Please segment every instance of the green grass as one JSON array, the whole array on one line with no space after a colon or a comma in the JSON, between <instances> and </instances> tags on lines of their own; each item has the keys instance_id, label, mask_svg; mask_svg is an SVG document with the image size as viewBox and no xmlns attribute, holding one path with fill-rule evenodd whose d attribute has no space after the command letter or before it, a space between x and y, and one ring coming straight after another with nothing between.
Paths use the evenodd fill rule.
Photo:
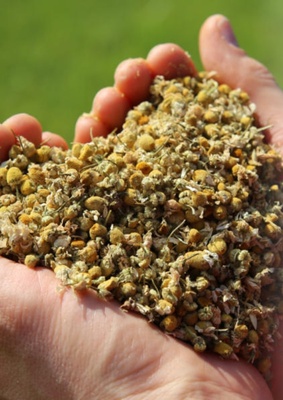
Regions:
<instances>
[{"instance_id":1,"label":"green grass","mask_svg":"<svg viewBox=\"0 0 283 400\"><path fill-rule=\"evenodd\" d=\"M282 25L283 7L281 0L266 1L262 0L106 0L65 1L51 0L41 2L34 0L7 0L0 3L1 8L0 41L0 120L4 120L12 114L20 112L27 112L37 117L41 122L44 129L59 133L70 142L73 136L73 129L77 118L81 113L90 109L93 96L99 89L113 84L113 72L119 62L128 57L145 57L152 46L162 42L176 42L190 52L200 69L201 67L198 52L198 32L203 21L212 13L222 13L231 19L241 47L268 66L278 80L279 84L283 85L282 67L283 57L281 46L283 31Z\"/></svg>"}]
</instances>

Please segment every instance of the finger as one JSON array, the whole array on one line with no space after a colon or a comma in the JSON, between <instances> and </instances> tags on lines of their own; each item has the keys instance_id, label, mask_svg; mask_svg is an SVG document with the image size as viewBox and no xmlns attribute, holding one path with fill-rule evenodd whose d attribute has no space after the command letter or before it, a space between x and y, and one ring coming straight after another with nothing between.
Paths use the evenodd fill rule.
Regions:
<instances>
[{"instance_id":1,"label":"finger","mask_svg":"<svg viewBox=\"0 0 283 400\"><path fill-rule=\"evenodd\" d=\"M115 86L119 91L125 95L132 105L135 105L143 101L148 97L149 91L150 86L153 78L153 72L150 67L147 61L141 58L133 59L126 60L119 64L115 72L114 78L115 80Z\"/></svg>"},{"instance_id":2,"label":"finger","mask_svg":"<svg viewBox=\"0 0 283 400\"><path fill-rule=\"evenodd\" d=\"M75 133L74 142L86 143L90 142L92 137L101 136L106 137L109 132L109 128L105 124L92 114L83 114L77 121L75 128Z\"/></svg>"},{"instance_id":3,"label":"finger","mask_svg":"<svg viewBox=\"0 0 283 400\"><path fill-rule=\"evenodd\" d=\"M128 110L134 105L146 99L149 93L149 88L153 78L153 74L149 65L145 60L140 58L126 60L117 67L114 77L116 86L103 89L95 96L93 103L91 114L83 114L77 121L75 129L75 136L74 141L84 143L89 142L91 137L100 136L106 136L112 130L116 128L120 129L125 119Z\"/></svg>"},{"instance_id":4,"label":"finger","mask_svg":"<svg viewBox=\"0 0 283 400\"><path fill-rule=\"evenodd\" d=\"M92 109L92 113L104 124L108 127L110 131L121 127L125 119L127 113L131 106L130 102L124 94L120 92L117 88L111 87L106 87L108 88L101 89L96 95L93 102Z\"/></svg>"},{"instance_id":5,"label":"finger","mask_svg":"<svg viewBox=\"0 0 283 400\"><path fill-rule=\"evenodd\" d=\"M271 129L267 131L267 139L283 152L283 122L282 118L283 98L283 93L277 85L271 73L259 62L251 58L241 49L237 45L236 39L229 22L226 18L220 15L214 15L206 20L200 32L200 52L203 64L206 70L216 71L216 77L220 82L224 82L234 88L240 88L248 93L252 102L256 103L258 123L262 126L272 125Z\"/></svg>"},{"instance_id":6,"label":"finger","mask_svg":"<svg viewBox=\"0 0 283 400\"><path fill-rule=\"evenodd\" d=\"M155 75L163 75L167 78L196 74L196 69L191 59L187 53L178 46L173 44L163 44L155 47L151 50L146 60L139 58L126 60L119 65L115 72L115 87L102 89L94 98L91 114L82 116L78 119L75 130L75 141L84 143L90 140L91 135L90 132L95 136L101 135L105 136L112 130L117 127L119 129L122 125L129 109L134 105L144 100L148 97L150 85Z\"/></svg>"},{"instance_id":7,"label":"finger","mask_svg":"<svg viewBox=\"0 0 283 400\"><path fill-rule=\"evenodd\" d=\"M42 128L38 120L29 114L22 113L18 114L12 116L3 122L3 125L8 128L17 136L22 136L34 143L37 148L42 140Z\"/></svg>"},{"instance_id":8,"label":"finger","mask_svg":"<svg viewBox=\"0 0 283 400\"><path fill-rule=\"evenodd\" d=\"M8 159L9 157L9 151L12 146L16 143L16 139L14 134L13 133L9 128L4 125L0 125L0 162L1 162Z\"/></svg>"},{"instance_id":9,"label":"finger","mask_svg":"<svg viewBox=\"0 0 283 400\"><path fill-rule=\"evenodd\" d=\"M152 70L154 75L162 75L168 79L174 79L172 78L187 76L187 75L194 76L196 73L196 69L193 62L188 54L182 48L175 44L167 43L165 44L157 45L150 51L147 57L147 61Z\"/></svg>"},{"instance_id":10,"label":"finger","mask_svg":"<svg viewBox=\"0 0 283 400\"><path fill-rule=\"evenodd\" d=\"M117 87L107 87L99 91L94 98L91 112L88 114L83 114L77 121L75 129L75 136L74 141L77 142L86 143L90 141L92 137L101 136L105 136L113 130L117 128L120 129L125 119L127 113L131 106L130 102L124 94L119 91Z\"/></svg>"},{"instance_id":11,"label":"finger","mask_svg":"<svg viewBox=\"0 0 283 400\"><path fill-rule=\"evenodd\" d=\"M59 135L46 131L42 133L42 144L46 144L51 147L56 146L54 147L59 147L65 150L69 149L68 148L68 145L66 141Z\"/></svg>"}]
</instances>

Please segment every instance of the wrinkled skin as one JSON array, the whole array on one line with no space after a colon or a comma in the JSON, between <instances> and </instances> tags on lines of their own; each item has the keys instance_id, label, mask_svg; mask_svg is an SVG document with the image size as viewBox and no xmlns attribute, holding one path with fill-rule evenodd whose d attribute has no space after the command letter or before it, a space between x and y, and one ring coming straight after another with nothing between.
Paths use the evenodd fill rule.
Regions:
<instances>
[{"instance_id":1,"label":"wrinkled skin","mask_svg":"<svg viewBox=\"0 0 283 400\"><path fill-rule=\"evenodd\" d=\"M60 294L57 290L58 283L52 271L39 268L34 270L0 257L0 397L9 400L49 400L132 399L211 399L280 400L283 392L283 349L282 340L276 343L276 351L273 357L273 379L269 388L257 370L244 362L225 361L214 355L206 354L198 355L189 346L163 334L141 317L122 312L116 303L106 303L97 299L95 293L89 291L77 297L70 289ZM283 134L282 125L283 93L278 87L269 71L258 62L250 58L238 47L229 23L224 17L217 15L209 18L202 27L200 34L200 52L205 69L216 71L218 80L234 87L240 87L249 93L252 101L257 104L258 119L261 125L273 125L268 132L268 140L283 153ZM192 60L181 48L170 43L154 47L145 59L130 59L120 64L115 73L115 86L101 90L95 97L90 114L79 117L75 131L75 142L86 142L90 140L90 134L105 135L114 128L121 125L128 109L147 97L149 86L154 76L160 74L170 78L196 73ZM66 142L58 135L48 132L42 132L41 126L36 119L26 114L18 114L5 121L0 127L0 159L7 159L9 147L15 143L15 135L22 135L37 144L46 141L50 145L67 147ZM109 114L109 109L117 111Z\"/></svg>"}]
</instances>

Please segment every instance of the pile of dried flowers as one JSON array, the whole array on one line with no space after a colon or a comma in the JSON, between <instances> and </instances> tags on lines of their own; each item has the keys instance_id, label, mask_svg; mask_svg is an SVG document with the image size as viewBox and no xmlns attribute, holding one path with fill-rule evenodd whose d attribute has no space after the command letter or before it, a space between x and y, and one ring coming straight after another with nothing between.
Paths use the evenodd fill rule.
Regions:
<instances>
[{"instance_id":1,"label":"pile of dried flowers","mask_svg":"<svg viewBox=\"0 0 283 400\"><path fill-rule=\"evenodd\" d=\"M124 309L139 312L158 325L167 333L192 344L196 351L211 350L226 358L243 358L255 364L263 374L268 375L270 368L269 354L273 349L280 317L283 313L283 272L281 268L283 251L282 172L282 159L264 140L263 129L256 128L253 115L255 108L249 101L248 95L239 89L233 90L224 84L218 84L209 73L200 73L198 77L167 81L158 76L151 88L151 98L130 111L121 132L111 134L106 138L95 138L88 144L75 144L67 151L42 145L39 149L23 138L10 150L10 159L0 167L0 254L32 267L43 266L53 269L63 285L70 286L76 290L92 288L103 298L116 298Z\"/></svg>"}]
</instances>

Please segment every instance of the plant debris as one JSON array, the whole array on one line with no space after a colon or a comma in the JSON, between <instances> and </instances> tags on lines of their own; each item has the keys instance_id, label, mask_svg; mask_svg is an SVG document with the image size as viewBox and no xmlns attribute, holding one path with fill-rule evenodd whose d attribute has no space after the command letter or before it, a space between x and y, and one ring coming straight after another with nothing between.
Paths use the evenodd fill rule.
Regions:
<instances>
[{"instance_id":1,"label":"plant debris","mask_svg":"<svg viewBox=\"0 0 283 400\"><path fill-rule=\"evenodd\" d=\"M249 102L248 94L239 89L233 90L224 84L218 84L210 73L201 73L196 77L187 77L168 81L161 77L156 78L151 88L151 98L130 111L120 133L113 132L106 138L99 137L86 144L75 143L71 149L65 151L43 145L38 148L23 138L10 150L10 159L0 167L0 254L31 267L44 266L53 270L63 285L78 289L93 288L101 298L119 300L123 309L141 313L167 333L188 342L199 352L210 350L225 358L236 359L241 357L257 366L264 376L270 377L270 354L274 349L274 341L278 334L279 320L283 313L283 284L282 255L283 249L282 174L283 170L281 157L264 139L264 129L256 126L254 119L255 106Z\"/></svg>"}]
</instances>

